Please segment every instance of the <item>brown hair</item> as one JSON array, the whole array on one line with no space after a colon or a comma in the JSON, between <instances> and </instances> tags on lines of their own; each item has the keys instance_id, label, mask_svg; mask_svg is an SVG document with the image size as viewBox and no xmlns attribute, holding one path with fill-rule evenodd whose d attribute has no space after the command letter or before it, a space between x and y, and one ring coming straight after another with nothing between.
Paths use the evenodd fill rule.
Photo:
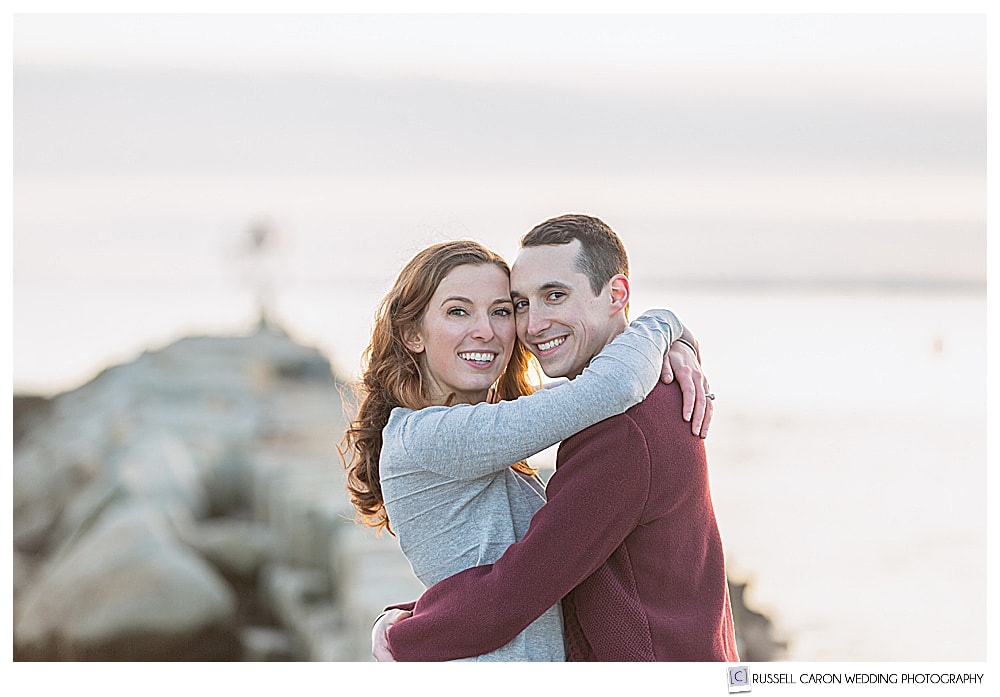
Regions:
<instances>
[{"instance_id":1,"label":"brown hair","mask_svg":"<svg viewBox=\"0 0 1000 697\"><path fill-rule=\"evenodd\" d=\"M573 240L580 240L582 248L576 260L576 269L587 276L591 287L596 296L612 277L618 274L629 275L629 264L625 247L615 232L605 223L597 218L580 214L565 214L545 221L536 226L521 238L521 247L570 244Z\"/></svg>"},{"instance_id":2,"label":"brown hair","mask_svg":"<svg viewBox=\"0 0 1000 697\"><path fill-rule=\"evenodd\" d=\"M470 240L460 240L437 243L419 252L403 268L390 291L382 300L375 314L371 339L362 357L362 377L355 390L360 406L345 435L344 448L338 448L347 472L347 486L361 522L378 530L384 529L393 534L384 505L379 475L379 459L382 446L382 432L394 407L417 409L430 406L423 384L417 358L404 345L404 336L421 321L427 306L442 280L457 266L492 264L502 268L509 277L510 268L501 256ZM516 340L510 361L491 392L490 401L515 399L534 391L528 376L530 366L537 370L530 353ZM535 473L524 461L513 466L519 471L529 474ZM345 458L345 451L352 454L350 461Z\"/></svg>"}]
</instances>

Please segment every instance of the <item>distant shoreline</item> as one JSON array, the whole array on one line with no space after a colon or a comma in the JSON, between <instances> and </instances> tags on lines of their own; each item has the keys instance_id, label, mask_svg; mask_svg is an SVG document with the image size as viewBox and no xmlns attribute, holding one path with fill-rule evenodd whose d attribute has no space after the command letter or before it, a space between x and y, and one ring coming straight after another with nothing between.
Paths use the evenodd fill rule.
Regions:
<instances>
[{"instance_id":1,"label":"distant shoreline","mask_svg":"<svg viewBox=\"0 0 1000 697\"><path fill-rule=\"evenodd\" d=\"M678 277L671 272L672 278L666 279L635 272L629 277L636 288L659 291L670 290L778 292L783 291L833 292L842 293L846 292L862 294L875 292L882 293L914 294L985 295L988 288L988 280L933 279L919 278L812 278L806 279L784 278L710 278ZM384 276L339 274L336 278L299 277L292 279L283 279L282 290L353 287L387 288L392 276Z\"/></svg>"},{"instance_id":2,"label":"distant shoreline","mask_svg":"<svg viewBox=\"0 0 1000 697\"><path fill-rule=\"evenodd\" d=\"M668 281L659 281L639 276L637 282L645 288L654 288L658 290L687 288L702 290L745 290L771 292L789 290L799 291L867 293L875 292L909 294L925 294L985 295L988 287L987 281L936 280L914 279L757 279L750 278L736 279L680 279Z\"/></svg>"}]
</instances>

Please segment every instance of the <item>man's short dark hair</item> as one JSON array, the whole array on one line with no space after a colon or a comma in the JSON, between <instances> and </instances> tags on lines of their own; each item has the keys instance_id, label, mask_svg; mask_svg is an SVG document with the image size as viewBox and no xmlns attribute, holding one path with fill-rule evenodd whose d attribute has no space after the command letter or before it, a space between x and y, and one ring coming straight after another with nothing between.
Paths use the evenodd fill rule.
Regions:
<instances>
[{"instance_id":1,"label":"man's short dark hair","mask_svg":"<svg viewBox=\"0 0 1000 697\"><path fill-rule=\"evenodd\" d=\"M580 240L582 248L576 262L576 268L587 276L591 287L596 296L615 274L628 275L629 269L627 253L623 244L617 235L606 223L595 217L579 214L565 214L545 221L536 226L521 238L521 247L531 247L568 244L575 240Z\"/></svg>"}]
</instances>

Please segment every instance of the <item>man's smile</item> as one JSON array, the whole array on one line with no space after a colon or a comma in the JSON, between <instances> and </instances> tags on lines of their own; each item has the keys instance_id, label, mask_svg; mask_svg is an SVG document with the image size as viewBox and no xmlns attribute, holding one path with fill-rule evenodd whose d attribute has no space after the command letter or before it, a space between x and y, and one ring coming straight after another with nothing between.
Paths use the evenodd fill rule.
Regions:
<instances>
[{"instance_id":1,"label":"man's smile","mask_svg":"<svg viewBox=\"0 0 1000 697\"><path fill-rule=\"evenodd\" d=\"M536 348L541 352L545 352L555 348L563 344L567 338L566 336L562 336L551 339L544 342L535 344Z\"/></svg>"}]
</instances>

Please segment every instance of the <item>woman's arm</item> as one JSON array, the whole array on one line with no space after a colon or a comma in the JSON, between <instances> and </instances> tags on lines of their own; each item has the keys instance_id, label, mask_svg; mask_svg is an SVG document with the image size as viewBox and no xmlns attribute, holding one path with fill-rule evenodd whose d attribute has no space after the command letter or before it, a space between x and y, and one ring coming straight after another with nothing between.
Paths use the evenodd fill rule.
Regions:
<instances>
[{"instance_id":1,"label":"woman's arm","mask_svg":"<svg viewBox=\"0 0 1000 697\"><path fill-rule=\"evenodd\" d=\"M578 377L562 384L511 401L427 408L415 411L399 408L394 410L383 433L382 463L408 463L455 479L471 479L502 470L602 420L624 412L645 398L660 379L666 352L673 340L681 335L682 327L673 312L653 309L636 319L598 354Z\"/></svg>"}]
</instances>

